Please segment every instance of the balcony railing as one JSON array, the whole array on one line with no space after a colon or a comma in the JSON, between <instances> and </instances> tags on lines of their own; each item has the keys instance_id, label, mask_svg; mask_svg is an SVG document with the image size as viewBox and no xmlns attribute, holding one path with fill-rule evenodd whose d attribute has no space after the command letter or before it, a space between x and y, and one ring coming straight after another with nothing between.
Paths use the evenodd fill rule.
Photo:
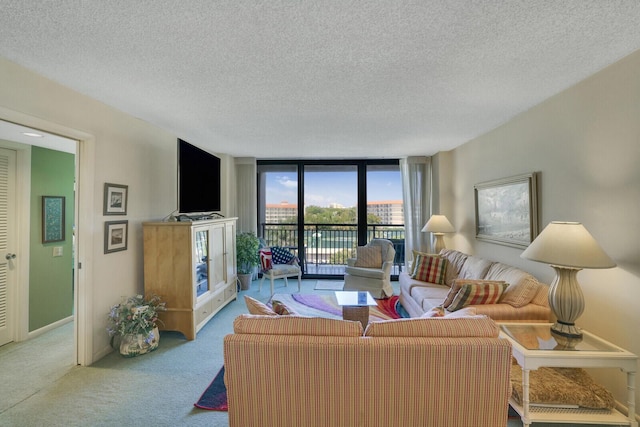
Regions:
<instances>
[{"instance_id":1,"label":"balcony railing","mask_svg":"<svg viewBox=\"0 0 640 427\"><path fill-rule=\"evenodd\" d=\"M298 225L291 223L263 223L262 228L262 236L268 245L286 247L296 252L303 263L304 274L333 275L339 275L344 274L344 267L347 262L347 258L355 257L357 244L357 224L304 224L303 248L298 248ZM367 241L376 238L384 238L392 241L396 250L393 274L399 274L404 264L404 225L390 224L369 224L367 228Z\"/></svg>"}]
</instances>

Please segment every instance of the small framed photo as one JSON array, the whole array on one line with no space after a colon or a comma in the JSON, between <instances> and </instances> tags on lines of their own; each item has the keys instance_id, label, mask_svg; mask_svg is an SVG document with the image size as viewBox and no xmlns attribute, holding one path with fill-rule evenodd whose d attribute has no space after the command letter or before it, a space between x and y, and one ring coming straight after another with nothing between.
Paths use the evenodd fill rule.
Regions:
<instances>
[{"instance_id":1,"label":"small framed photo","mask_svg":"<svg viewBox=\"0 0 640 427\"><path fill-rule=\"evenodd\" d=\"M104 202L103 215L127 215L128 186L109 183L105 183L104 188Z\"/></svg>"},{"instance_id":2,"label":"small framed photo","mask_svg":"<svg viewBox=\"0 0 640 427\"><path fill-rule=\"evenodd\" d=\"M42 243L60 242L65 240L65 196L42 196Z\"/></svg>"},{"instance_id":3,"label":"small framed photo","mask_svg":"<svg viewBox=\"0 0 640 427\"><path fill-rule=\"evenodd\" d=\"M128 234L128 220L122 221L109 221L105 222L104 251L105 254L114 252L127 250Z\"/></svg>"}]
</instances>

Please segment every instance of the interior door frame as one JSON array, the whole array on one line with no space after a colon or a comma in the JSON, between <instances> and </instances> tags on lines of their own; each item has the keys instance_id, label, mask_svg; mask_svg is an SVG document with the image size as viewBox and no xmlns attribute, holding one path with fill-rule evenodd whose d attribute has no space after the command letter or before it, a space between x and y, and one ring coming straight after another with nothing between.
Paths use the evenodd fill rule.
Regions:
<instances>
[{"instance_id":1,"label":"interior door frame","mask_svg":"<svg viewBox=\"0 0 640 427\"><path fill-rule=\"evenodd\" d=\"M74 296L74 310L75 314L74 333L75 365L90 365L93 361L93 337L92 298L93 294L91 285L92 269L93 228L94 223L92 207L94 200L94 191L95 137L85 132L5 108L0 106L0 119L65 137L77 141L75 161L76 193L74 210L76 229L76 252L74 274L75 291ZM23 147L18 150L17 163L18 174L16 181L16 202L18 225L17 247L22 254L28 253L30 245L29 240L30 230L28 221L20 221L21 213L30 212L30 150ZM15 340L24 340L29 337L28 324L29 290L28 284L29 274L27 262L20 262L17 273L18 287L16 298L17 304L16 327Z\"/></svg>"}]
</instances>

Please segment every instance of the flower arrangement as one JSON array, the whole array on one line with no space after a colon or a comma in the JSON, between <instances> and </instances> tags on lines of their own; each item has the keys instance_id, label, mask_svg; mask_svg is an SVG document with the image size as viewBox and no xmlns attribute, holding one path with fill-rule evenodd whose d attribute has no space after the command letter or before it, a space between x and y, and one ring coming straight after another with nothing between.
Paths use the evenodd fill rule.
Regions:
<instances>
[{"instance_id":1,"label":"flower arrangement","mask_svg":"<svg viewBox=\"0 0 640 427\"><path fill-rule=\"evenodd\" d=\"M107 330L112 339L116 336L122 337L126 335L142 335L146 337L157 327L157 323L162 321L158 317L158 312L162 311L166 311L165 303L161 301L160 297L156 295L147 300L141 295L128 298L119 304L112 306L108 317L109 321L109 326Z\"/></svg>"}]
</instances>

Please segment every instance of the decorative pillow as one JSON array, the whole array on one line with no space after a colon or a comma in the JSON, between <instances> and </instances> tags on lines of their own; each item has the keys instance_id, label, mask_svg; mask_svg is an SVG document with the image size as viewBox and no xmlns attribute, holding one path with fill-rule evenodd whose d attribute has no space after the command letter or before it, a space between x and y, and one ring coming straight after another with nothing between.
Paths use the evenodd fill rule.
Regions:
<instances>
[{"instance_id":1,"label":"decorative pillow","mask_svg":"<svg viewBox=\"0 0 640 427\"><path fill-rule=\"evenodd\" d=\"M486 284L503 284L506 282L500 281L493 281L472 279L468 279L457 278L453 282L449 291L442 305L447 310L449 306L464 284L469 284L475 285Z\"/></svg>"},{"instance_id":2,"label":"decorative pillow","mask_svg":"<svg viewBox=\"0 0 640 427\"><path fill-rule=\"evenodd\" d=\"M261 265L262 272L272 270L272 253L270 247L266 247L259 250L259 254Z\"/></svg>"},{"instance_id":3,"label":"decorative pillow","mask_svg":"<svg viewBox=\"0 0 640 427\"><path fill-rule=\"evenodd\" d=\"M424 255L418 255L416 262L416 266L412 278L421 281L438 284L444 284L447 265L447 260L438 256Z\"/></svg>"},{"instance_id":4,"label":"decorative pillow","mask_svg":"<svg viewBox=\"0 0 640 427\"><path fill-rule=\"evenodd\" d=\"M413 261L408 272L409 275L412 276L414 275L416 268L419 255L420 256L440 256L437 254L422 252L418 251L414 249L412 252L413 253L413 257L412 259Z\"/></svg>"},{"instance_id":5,"label":"decorative pillow","mask_svg":"<svg viewBox=\"0 0 640 427\"><path fill-rule=\"evenodd\" d=\"M357 256L356 261L354 265L355 267L372 268L382 268L382 252L380 246L357 246Z\"/></svg>"},{"instance_id":6,"label":"decorative pillow","mask_svg":"<svg viewBox=\"0 0 640 427\"><path fill-rule=\"evenodd\" d=\"M500 302L505 303L517 308L527 305L534 297L538 291L540 284L535 278L531 277L530 278L526 278L515 284L509 285L504 292Z\"/></svg>"},{"instance_id":7,"label":"decorative pillow","mask_svg":"<svg viewBox=\"0 0 640 427\"><path fill-rule=\"evenodd\" d=\"M274 312L278 315L295 315L298 313L295 313L292 309L288 308L285 304L277 300L272 300L271 303L272 308Z\"/></svg>"},{"instance_id":8,"label":"decorative pillow","mask_svg":"<svg viewBox=\"0 0 640 427\"><path fill-rule=\"evenodd\" d=\"M277 246L272 246L271 249L274 264L289 264L293 262L297 257L291 252L288 249Z\"/></svg>"},{"instance_id":9,"label":"decorative pillow","mask_svg":"<svg viewBox=\"0 0 640 427\"><path fill-rule=\"evenodd\" d=\"M248 310L250 314L259 315L269 315L274 316L278 314L273 310L263 303L246 295L244 297Z\"/></svg>"},{"instance_id":10,"label":"decorative pillow","mask_svg":"<svg viewBox=\"0 0 640 427\"><path fill-rule=\"evenodd\" d=\"M486 283L482 284L467 284L463 285L450 304L447 308L447 310L453 312L469 305L493 304L497 303L507 285L506 283Z\"/></svg>"}]
</instances>

